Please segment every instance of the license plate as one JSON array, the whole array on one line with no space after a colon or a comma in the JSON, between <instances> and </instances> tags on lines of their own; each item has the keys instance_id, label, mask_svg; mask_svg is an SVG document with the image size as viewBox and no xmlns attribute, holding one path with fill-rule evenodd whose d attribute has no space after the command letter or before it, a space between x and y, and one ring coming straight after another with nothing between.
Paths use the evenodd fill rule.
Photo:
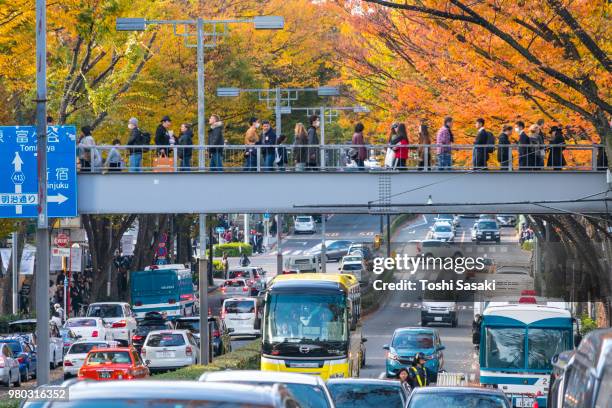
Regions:
<instances>
[{"instance_id":1,"label":"license plate","mask_svg":"<svg viewBox=\"0 0 612 408\"><path fill-rule=\"evenodd\" d=\"M97 374L99 374L99 378L104 379L110 379L111 377L111 372L107 371L102 371Z\"/></svg>"},{"instance_id":2,"label":"license plate","mask_svg":"<svg viewBox=\"0 0 612 408\"><path fill-rule=\"evenodd\" d=\"M175 356L175 352L170 351L167 351L163 352L156 352L156 357L159 358L174 358Z\"/></svg>"},{"instance_id":3,"label":"license plate","mask_svg":"<svg viewBox=\"0 0 612 408\"><path fill-rule=\"evenodd\" d=\"M442 317L434 317L434 321L442 321Z\"/></svg>"},{"instance_id":4,"label":"license plate","mask_svg":"<svg viewBox=\"0 0 612 408\"><path fill-rule=\"evenodd\" d=\"M519 398L515 400L516 407L523 408L529 408L533 407L534 403L534 399L529 397L525 397L527 398Z\"/></svg>"},{"instance_id":5,"label":"license plate","mask_svg":"<svg viewBox=\"0 0 612 408\"><path fill-rule=\"evenodd\" d=\"M319 364L315 363L291 363L291 367L294 368L318 368L319 366Z\"/></svg>"}]
</instances>

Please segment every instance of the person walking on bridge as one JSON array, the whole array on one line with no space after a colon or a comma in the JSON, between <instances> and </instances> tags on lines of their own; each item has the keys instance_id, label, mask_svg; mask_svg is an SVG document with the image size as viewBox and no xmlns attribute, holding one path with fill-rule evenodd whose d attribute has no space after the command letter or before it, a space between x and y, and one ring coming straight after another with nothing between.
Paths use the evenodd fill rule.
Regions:
<instances>
[{"instance_id":1,"label":"person walking on bridge","mask_svg":"<svg viewBox=\"0 0 612 408\"><path fill-rule=\"evenodd\" d=\"M354 133L352 137L352 144L357 151L357 154L355 160L359 169L360 170L364 170L364 163L367 157L367 150L365 146L365 142L363 133L364 129L364 125L361 123L357 123L355 126Z\"/></svg>"},{"instance_id":2,"label":"person walking on bridge","mask_svg":"<svg viewBox=\"0 0 612 408\"><path fill-rule=\"evenodd\" d=\"M158 148L157 152L160 157L167 157L168 153L168 147L166 147L170 144L171 132L170 128L171 124L170 116L163 116L156 130L155 135L155 144L158 146L163 146L160 148Z\"/></svg>"},{"instance_id":3,"label":"person walking on bridge","mask_svg":"<svg viewBox=\"0 0 612 408\"><path fill-rule=\"evenodd\" d=\"M316 170L319 166L320 161L319 154L319 145L320 143L317 131L320 125L320 119L318 115L312 115L309 119L310 126L307 130L308 153L307 160L307 168L310 170Z\"/></svg>"},{"instance_id":4,"label":"person walking on bridge","mask_svg":"<svg viewBox=\"0 0 612 408\"><path fill-rule=\"evenodd\" d=\"M257 130L260 126L259 120L255 117L251 117L249 120L249 127L245 135L244 143L246 146L244 155L245 157L244 171L256 171L257 165L257 151L255 147L259 140Z\"/></svg>"},{"instance_id":5,"label":"person walking on bridge","mask_svg":"<svg viewBox=\"0 0 612 408\"><path fill-rule=\"evenodd\" d=\"M498 136L497 151L497 158L499 162L501 170L509 170L510 166L510 162L512 158L510 147L510 136L512 133L512 126L508 125L503 126L502 133Z\"/></svg>"},{"instance_id":6,"label":"person walking on bridge","mask_svg":"<svg viewBox=\"0 0 612 408\"><path fill-rule=\"evenodd\" d=\"M430 170L431 166L431 150L429 145L431 145L431 139L428 126L425 120L422 120L419 127L418 142L419 146L417 150L418 158L419 161L418 166L419 171L425 170L426 171Z\"/></svg>"},{"instance_id":7,"label":"person walking on bridge","mask_svg":"<svg viewBox=\"0 0 612 408\"><path fill-rule=\"evenodd\" d=\"M484 126L485 120L479 117L476 121L476 126L478 130L474 143L473 154L473 164L474 170L487 170L488 146L487 148L488 140L488 133Z\"/></svg>"},{"instance_id":8,"label":"person walking on bridge","mask_svg":"<svg viewBox=\"0 0 612 408\"><path fill-rule=\"evenodd\" d=\"M519 160L519 170L528 170L530 165L529 161L529 157L532 149L530 146L531 143L529 137L525 131L525 125L523 121L517 121L515 129L519 136L518 144Z\"/></svg>"},{"instance_id":9,"label":"person walking on bridge","mask_svg":"<svg viewBox=\"0 0 612 408\"><path fill-rule=\"evenodd\" d=\"M262 127L263 131L261 135L260 145L266 146L262 148L263 168L264 171L274 171L275 150L274 146L276 145L277 141L277 136L269 121L265 120L262 123Z\"/></svg>"},{"instance_id":10,"label":"person walking on bridge","mask_svg":"<svg viewBox=\"0 0 612 408\"><path fill-rule=\"evenodd\" d=\"M454 141L454 137L452 133L452 128L453 120L451 116L445 117L443 126L439 130L437 134L436 138L438 161L438 170L450 170L452 165L451 152L451 146Z\"/></svg>"},{"instance_id":11,"label":"person walking on bridge","mask_svg":"<svg viewBox=\"0 0 612 408\"><path fill-rule=\"evenodd\" d=\"M223 147L224 143L223 130L223 124L218 115L214 114L209 117L210 131L208 137L208 142L209 146L215 146L209 148L210 167L211 171L223 171Z\"/></svg>"}]
</instances>

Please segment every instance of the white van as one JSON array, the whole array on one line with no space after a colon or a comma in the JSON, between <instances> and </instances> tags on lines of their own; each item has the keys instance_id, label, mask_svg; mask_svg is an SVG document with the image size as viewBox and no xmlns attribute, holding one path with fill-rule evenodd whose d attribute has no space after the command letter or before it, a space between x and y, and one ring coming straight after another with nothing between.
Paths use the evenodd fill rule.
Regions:
<instances>
[{"instance_id":1,"label":"white van","mask_svg":"<svg viewBox=\"0 0 612 408\"><path fill-rule=\"evenodd\" d=\"M256 329L257 321L259 312L259 306L256 298L240 297L235 297L224 300L221 311L221 317L228 329L233 329L229 336L254 336L256 337L260 335L260 329Z\"/></svg>"},{"instance_id":2,"label":"white van","mask_svg":"<svg viewBox=\"0 0 612 408\"><path fill-rule=\"evenodd\" d=\"M300 273L310 272L317 273L320 269L320 255L296 255L294 256L288 256L284 257L284 264L283 271L297 271Z\"/></svg>"}]
</instances>

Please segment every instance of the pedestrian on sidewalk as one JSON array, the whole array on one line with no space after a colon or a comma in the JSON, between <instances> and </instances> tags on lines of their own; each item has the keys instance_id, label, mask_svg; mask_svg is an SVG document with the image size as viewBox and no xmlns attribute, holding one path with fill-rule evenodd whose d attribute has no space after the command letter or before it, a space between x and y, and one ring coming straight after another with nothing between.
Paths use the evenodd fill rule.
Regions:
<instances>
[{"instance_id":1,"label":"pedestrian on sidewalk","mask_svg":"<svg viewBox=\"0 0 612 408\"><path fill-rule=\"evenodd\" d=\"M182 123L180 129L180 134L178 142L178 146L187 146L185 147L179 147L178 154L180 161L179 171L188 171L191 167L193 148L191 147L193 144L193 132L189 123Z\"/></svg>"},{"instance_id":2,"label":"pedestrian on sidewalk","mask_svg":"<svg viewBox=\"0 0 612 408\"><path fill-rule=\"evenodd\" d=\"M512 157L510 146L510 136L512 133L512 126L508 125L504 125L502 131L498 138L497 149L497 158L499 162L501 170L509 170Z\"/></svg>"},{"instance_id":3,"label":"pedestrian on sidewalk","mask_svg":"<svg viewBox=\"0 0 612 408\"><path fill-rule=\"evenodd\" d=\"M550 151L547 162L547 167L553 168L554 170L558 171L562 170L566 163L563 153L565 149L565 142L562 131L562 128L557 126L552 126L550 131L552 136Z\"/></svg>"},{"instance_id":4,"label":"pedestrian on sidewalk","mask_svg":"<svg viewBox=\"0 0 612 408\"><path fill-rule=\"evenodd\" d=\"M244 143L246 147L244 155L245 156L244 167L244 171L250 172L252 171L256 171L257 167L257 150L255 146L259 141L259 137L257 133L257 129L261 126L259 120L255 117L251 117L249 120L249 127L245 135Z\"/></svg>"},{"instance_id":5,"label":"pedestrian on sidewalk","mask_svg":"<svg viewBox=\"0 0 612 408\"><path fill-rule=\"evenodd\" d=\"M452 131L453 120L451 116L446 116L443 125L438 132L436 138L438 161L438 170L442 171L445 170L450 170L452 165L451 152L451 146L454 141L454 137Z\"/></svg>"},{"instance_id":6,"label":"pedestrian on sidewalk","mask_svg":"<svg viewBox=\"0 0 612 408\"><path fill-rule=\"evenodd\" d=\"M240 266L245 267L249 265L250 265L250 261L246 253L242 253L240 257Z\"/></svg>"},{"instance_id":7,"label":"pedestrian on sidewalk","mask_svg":"<svg viewBox=\"0 0 612 408\"><path fill-rule=\"evenodd\" d=\"M488 151L487 147L488 139L488 133L484 126L484 119L478 118L476 121L476 126L478 130L475 138L473 152L473 166L474 170L487 170L487 163Z\"/></svg>"},{"instance_id":8,"label":"pedestrian on sidewalk","mask_svg":"<svg viewBox=\"0 0 612 408\"><path fill-rule=\"evenodd\" d=\"M222 261L221 259L222 268L224 272L224 276L227 276L227 273L229 269L229 263L228 256L226 252L223 252Z\"/></svg>"},{"instance_id":9,"label":"pedestrian on sidewalk","mask_svg":"<svg viewBox=\"0 0 612 408\"><path fill-rule=\"evenodd\" d=\"M209 147L210 169L212 171L223 171L223 147L224 143L223 130L223 124L218 115L214 114L209 117L210 131L208 137L208 145L213 147Z\"/></svg>"},{"instance_id":10,"label":"pedestrian on sidewalk","mask_svg":"<svg viewBox=\"0 0 612 408\"><path fill-rule=\"evenodd\" d=\"M127 143L128 146L138 146L148 144L148 140L145 144L145 139L142 134L142 133L138 127L138 121L135 117L131 117L128 122L128 128L130 132ZM130 157L129 155L129 167L130 171L135 172L141 172L143 148L139 147L129 148Z\"/></svg>"}]
</instances>

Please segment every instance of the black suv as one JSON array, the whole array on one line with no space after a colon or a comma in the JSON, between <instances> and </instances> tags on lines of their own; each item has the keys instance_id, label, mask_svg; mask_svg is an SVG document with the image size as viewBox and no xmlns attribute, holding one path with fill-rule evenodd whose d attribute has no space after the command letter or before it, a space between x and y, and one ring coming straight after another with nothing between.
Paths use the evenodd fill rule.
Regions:
<instances>
[{"instance_id":1,"label":"black suv","mask_svg":"<svg viewBox=\"0 0 612 408\"><path fill-rule=\"evenodd\" d=\"M498 224L495 220L480 220L475 223L472 229L472 234L471 239L476 242L487 241L494 241L498 243L501 241L500 234L500 230Z\"/></svg>"}]
</instances>

